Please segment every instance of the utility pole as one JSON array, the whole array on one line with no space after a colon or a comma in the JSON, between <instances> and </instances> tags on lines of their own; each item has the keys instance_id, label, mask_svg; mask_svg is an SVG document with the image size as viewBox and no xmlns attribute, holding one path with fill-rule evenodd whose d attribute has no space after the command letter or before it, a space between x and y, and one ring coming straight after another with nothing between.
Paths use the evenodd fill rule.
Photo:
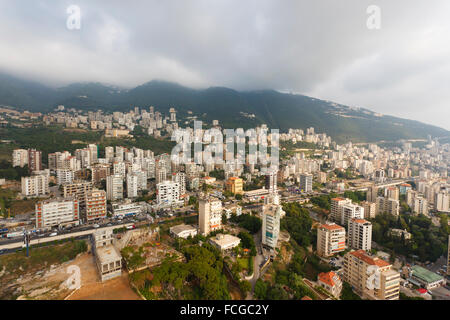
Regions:
<instances>
[{"instance_id":1,"label":"utility pole","mask_svg":"<svg viewBox=\"0 0 450 320\"><path fill-rule=\"evenodd\" d=\"M30 239L31 235L29 231L24 231L24 242L26 246L26 256L29 257L29 247Z\"/></svg>"}]
</instances>

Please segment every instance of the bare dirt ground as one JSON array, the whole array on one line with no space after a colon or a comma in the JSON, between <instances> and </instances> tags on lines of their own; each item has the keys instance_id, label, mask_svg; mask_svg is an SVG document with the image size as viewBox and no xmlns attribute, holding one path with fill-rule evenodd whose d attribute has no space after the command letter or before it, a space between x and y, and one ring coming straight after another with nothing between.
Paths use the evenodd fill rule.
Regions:
<instances>
[{"instance_id":1,"label":"bare dirt ground","mask_svg":"<svg viewBox=\"0 0 450 320\"><path fill-rule=\"evenodd\" d=\"M103 283L99 282L99 279L95 282L86 283L78 290L69 297L68 300L142 300L130 287L128 278L128 274L124 272L121 277L114 278Z\"/></svg>"},{"instance_id":2,"label":"bare dirt ground","mask_svg":"<svg viewBox=\"0 0 450 320\"><path fill-rule=\"evenodd\" d=\"M74 300L139 300L141 299L132 289L129 284L128 275L125 271L121 277L109 280L103 283L100 280L95 263L94 258L91 253L83 253L73 260L58 266L52 266L48 272L39 272L22 277L17 280L17 285L18 291L22 293L17 299L24 300L61 300L65 299ZM75 265L80 268L81 280L81 285L80 289L74 291L67 288L66 281L70 275L67 270L70 265Z\"/></svg>"}]
</instances>

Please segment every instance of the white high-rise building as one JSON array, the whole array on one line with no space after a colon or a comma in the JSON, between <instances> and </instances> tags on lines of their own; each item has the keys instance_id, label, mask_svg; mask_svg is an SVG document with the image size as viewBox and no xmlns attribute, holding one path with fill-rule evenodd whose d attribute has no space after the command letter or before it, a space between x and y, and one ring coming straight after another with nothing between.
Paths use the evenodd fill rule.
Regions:
<instances>
[{"instance_id":1,"label":"white high-rise building","mask_svg":"<svg viewBox=\"0 0 450 320\"><path fill-rule=\"evenodd\" d=\"M108 162L112 162L114 158L114 148L110 146L106 146L108 147L105 147L105 158L106 158Z\"/></svg>"},{"instance_id":2,"label":"white high-rise building","mask_svg":"<svg viewBox=\"0 0 450 320\"><path fill-rule=\"evenodd\" d=\"M168 206L173 204L179 201L180 196L179 189L179 184L175 182L167 181L163 181L165 182L158 183L157 186L157 203L160 205L166 205Z\"/></svg>"},{"instance_id":3,"label":"white high-rise building","mask_svg":"<svg viewBox=\"0 0 450 320\"><path fill-rule=\"evenodd\" d=\"M303 192L307 193L312 192L313 177L312 174L300 174L300 190Z\"/></svg>"},{"instance_id":4,"label":"white high-rise building","mask_svg":"<svg viewBox=\"0 0 450 320\"><path fill-rule=\"evenodd\" d=\"M347 204L343 205L341 213L341 220L340 222L342 226L348 225L348 224L350 220L355 218L360 219L364 219L364 208L358 205L351 203L352 204Z\"/></svg>"},{"instance_id":5,"label":"white high-rise building","mask_svg":"<svg viewBox=\"0 0 450 320\"><path fill-rule=\"evenodd\" d=\"M449 212L450 210L449 205L450 207L450 197L448 193L443 191L440 192L435 194L435 208L437 211L444 212Z\"/></svg>"},{"instance_id":6,"label":"white high-rise building","mask_svg":"<svg viewBox=\"0 0 450 320\"><path fill-rule=\"evenodd\" d=\"M222 228L222 202L216 198L210 197L208 198L199 200L199 228L200 234L206 236L211 232Z\"/></svg>"},{"instance_id":7,"label":"white high-rise building","mask_svg":"<svg viewBox=\"0 0 450 320\"><path fill-rule=\"evenodd\" d=\"M113 163L113 175L119 175L123 178L125 178L126 174L126 166L124 162L117 162L117 161Z\"/></svg>"},{"instance_id":8,"label":"white high-rise building","mask_svg":"<svg viewBox=\"0 0 450 320\"><path fill-rule=\"evenodd\" d=\"M172 176L172 181L178 183L179 185L180 191L179 191L181 196L182 195L186 194L186 174L183 172L178 172Z\"/></svg>"},{"instance_id":9,"label":"white high-rise building","mask_svg":"<svg viewBox=\"0 0 450 320\"><path fill-rule=\"evenodd\" d=\"M26 165L28 165L28 150L22 149L15 149L14 151L13 149L12 162L13 167L18 167L16 166L23 167Z\"/></svg>"},{"instance_id":10,"label":"white high-rise building","mask_svg":"<svg viewBox=\"0 0 450 320\"><path fill-rule=\"evenodd\" d=\"M267 204L269 205L264 205L263 209L262 218L262 244L272 249L276 249L280 230L280 222L282 211L281 206L273 204Z\"/></svg>"},{"instance_id":11,"label":"white high-rise building","mask_svg":"<svg viewBox=\"0 0 450 320\"><path fill-rule=\"evenodd\" d=\"M352 203L351 199L343 198L337 197L339 198L335 198L331 199L331 207L330 216L332 220L339 223L341 222L342 210L343 205Z\"/></svg>"},{"instance_id":12,"label":"white high-rise building","mask_svg":"<svg viewBox=\"0 0 450 320\"><path fill-rule=\"evenodd\" d=\"M427 199L426 199L421 196L418 196L414 198L413 205L412 209L413 213L419 214L428 215L428 203Z\"/></svg>"},{"instance_id":13,"label":"white high-rise building","mask_svg":"<svg viewBox=\"0 0 450 320\"><path fill-rule=\"evenodd\" d=\"M70 183L72 183L74 179L74 173L72 170L68 169L57 169L56 173L57 175L57 184L60 185Z\"/></svg>"},{"instance_id":14,"label":"white high-rise building","mask_svg":"<svg viewBox=\"0 0 450 320\"><path fill-rule=\"evenodd\" d=\"M44 174L40 175L35 175L28 177L22 177L21 180L21 184L22 194L25 196L40 196L45 195L49 193L49 176Z\"/></svg>"},{"instance_id":15,"label":"white high-rise building","mask_svg":"<svg viewBox=\"0 0 450 320\"><path fill-rule=\"evenodd\" d=\"M130 198L136 198L138 195L138 176L135 174L133 173L129 174L131 173L127 174L127 197Z\"/></svg>"},{"instance_id":16,"label":"white high-rise building","mask_svg":"<svg viewBox=\"0 0 450 320\"><path fill-rule=\"evenodd\" d=\"M123 199L123 180L122 176L118 175L112 175L107 177L106 182L107 182L106 186L107 192L107 200L113 201Z\"/></svg>"},{"instance_id":17,"label":"white high-rise building","mask_svg":"<svg viewBox=\"0 0 450 320\"><path fill-rule=\"evenodd\" d=\"M371 251L372 231L372 225L369 221L362 219L354 219L349 220L348 227L348 248L361 249L367 251Z\"/></svg>"}]
</instances>

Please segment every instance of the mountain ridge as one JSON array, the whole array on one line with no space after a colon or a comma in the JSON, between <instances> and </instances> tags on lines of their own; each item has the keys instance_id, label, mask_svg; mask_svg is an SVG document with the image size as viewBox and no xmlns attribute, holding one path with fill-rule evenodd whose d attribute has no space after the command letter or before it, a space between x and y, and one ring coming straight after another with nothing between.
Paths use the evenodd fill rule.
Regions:
<instances>
[{"instance_id":1,"label":"mountain ridge","mask_svg":"<svg viewBox=\"0 0 450 320\"><path fill-rule=\"evenodd\" d=\"M81 109L101 109L111 111L123 111L135 106L142 107L154 106L166 114L170 107L175 107L180 116L185 116L190 110L203 121L219 120L224 128L242 127L247 128L265 123L271 128L282 129L315 127L318 132L325 132L339 142L343 142L351 140L355 142L390 141L405 139L425 138L429 135L435 136L450 136L450 132L442 128L417 121L379 114L366 108L352 107L299 94L284 93L271 89L247 91L240 91L220 86L201 89L192 89L179 84L162 80L152 80L130 89L121 88L96 82L73 83L66 86L54 89L33 81L23 80L0 73L0 105L10 106L20 109L27 109L31 111L50 111L60 104Z\"/></svg>"}]
</instances>

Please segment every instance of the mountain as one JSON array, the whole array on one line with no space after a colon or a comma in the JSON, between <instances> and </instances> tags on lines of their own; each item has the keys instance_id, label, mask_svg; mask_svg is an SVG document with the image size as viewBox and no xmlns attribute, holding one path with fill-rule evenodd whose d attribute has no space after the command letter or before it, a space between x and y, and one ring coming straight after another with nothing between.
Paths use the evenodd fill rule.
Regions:
<instances>
[{"instance_id":1,"label":"mountain","mask_svg":"<svg viewBox=\"0 0 450 320\"><path fill-rule=\"evenodd\" d=\"M283 93L273 90L241 91L220 87L213 87L206 89L192 89L173 83L154 80L129 90L108 86L98 83L78 83L56 89L52 89L35 82L21 80L10 76L0 75L0 104L25 109L39 111L48 111L60 104L70 107L89 109L100 109L112 111L127 110L134 106L145 107L152 105L166 114L170 107L175 107L179 116L187 115L190 110L202 120L209 122L214 119L218 119L224 128L251 127L265 123L271 128L282 129L315 127L317 132L325 132L339 142L350 141L359 142L394 141L400 139L416 139L425 138L429 135L436 137L450 136L450 132L441 128L416 121L378 114L363 108L354 108L328 101L321 100L301 95Z\"/></svg>"}]
</instances>

